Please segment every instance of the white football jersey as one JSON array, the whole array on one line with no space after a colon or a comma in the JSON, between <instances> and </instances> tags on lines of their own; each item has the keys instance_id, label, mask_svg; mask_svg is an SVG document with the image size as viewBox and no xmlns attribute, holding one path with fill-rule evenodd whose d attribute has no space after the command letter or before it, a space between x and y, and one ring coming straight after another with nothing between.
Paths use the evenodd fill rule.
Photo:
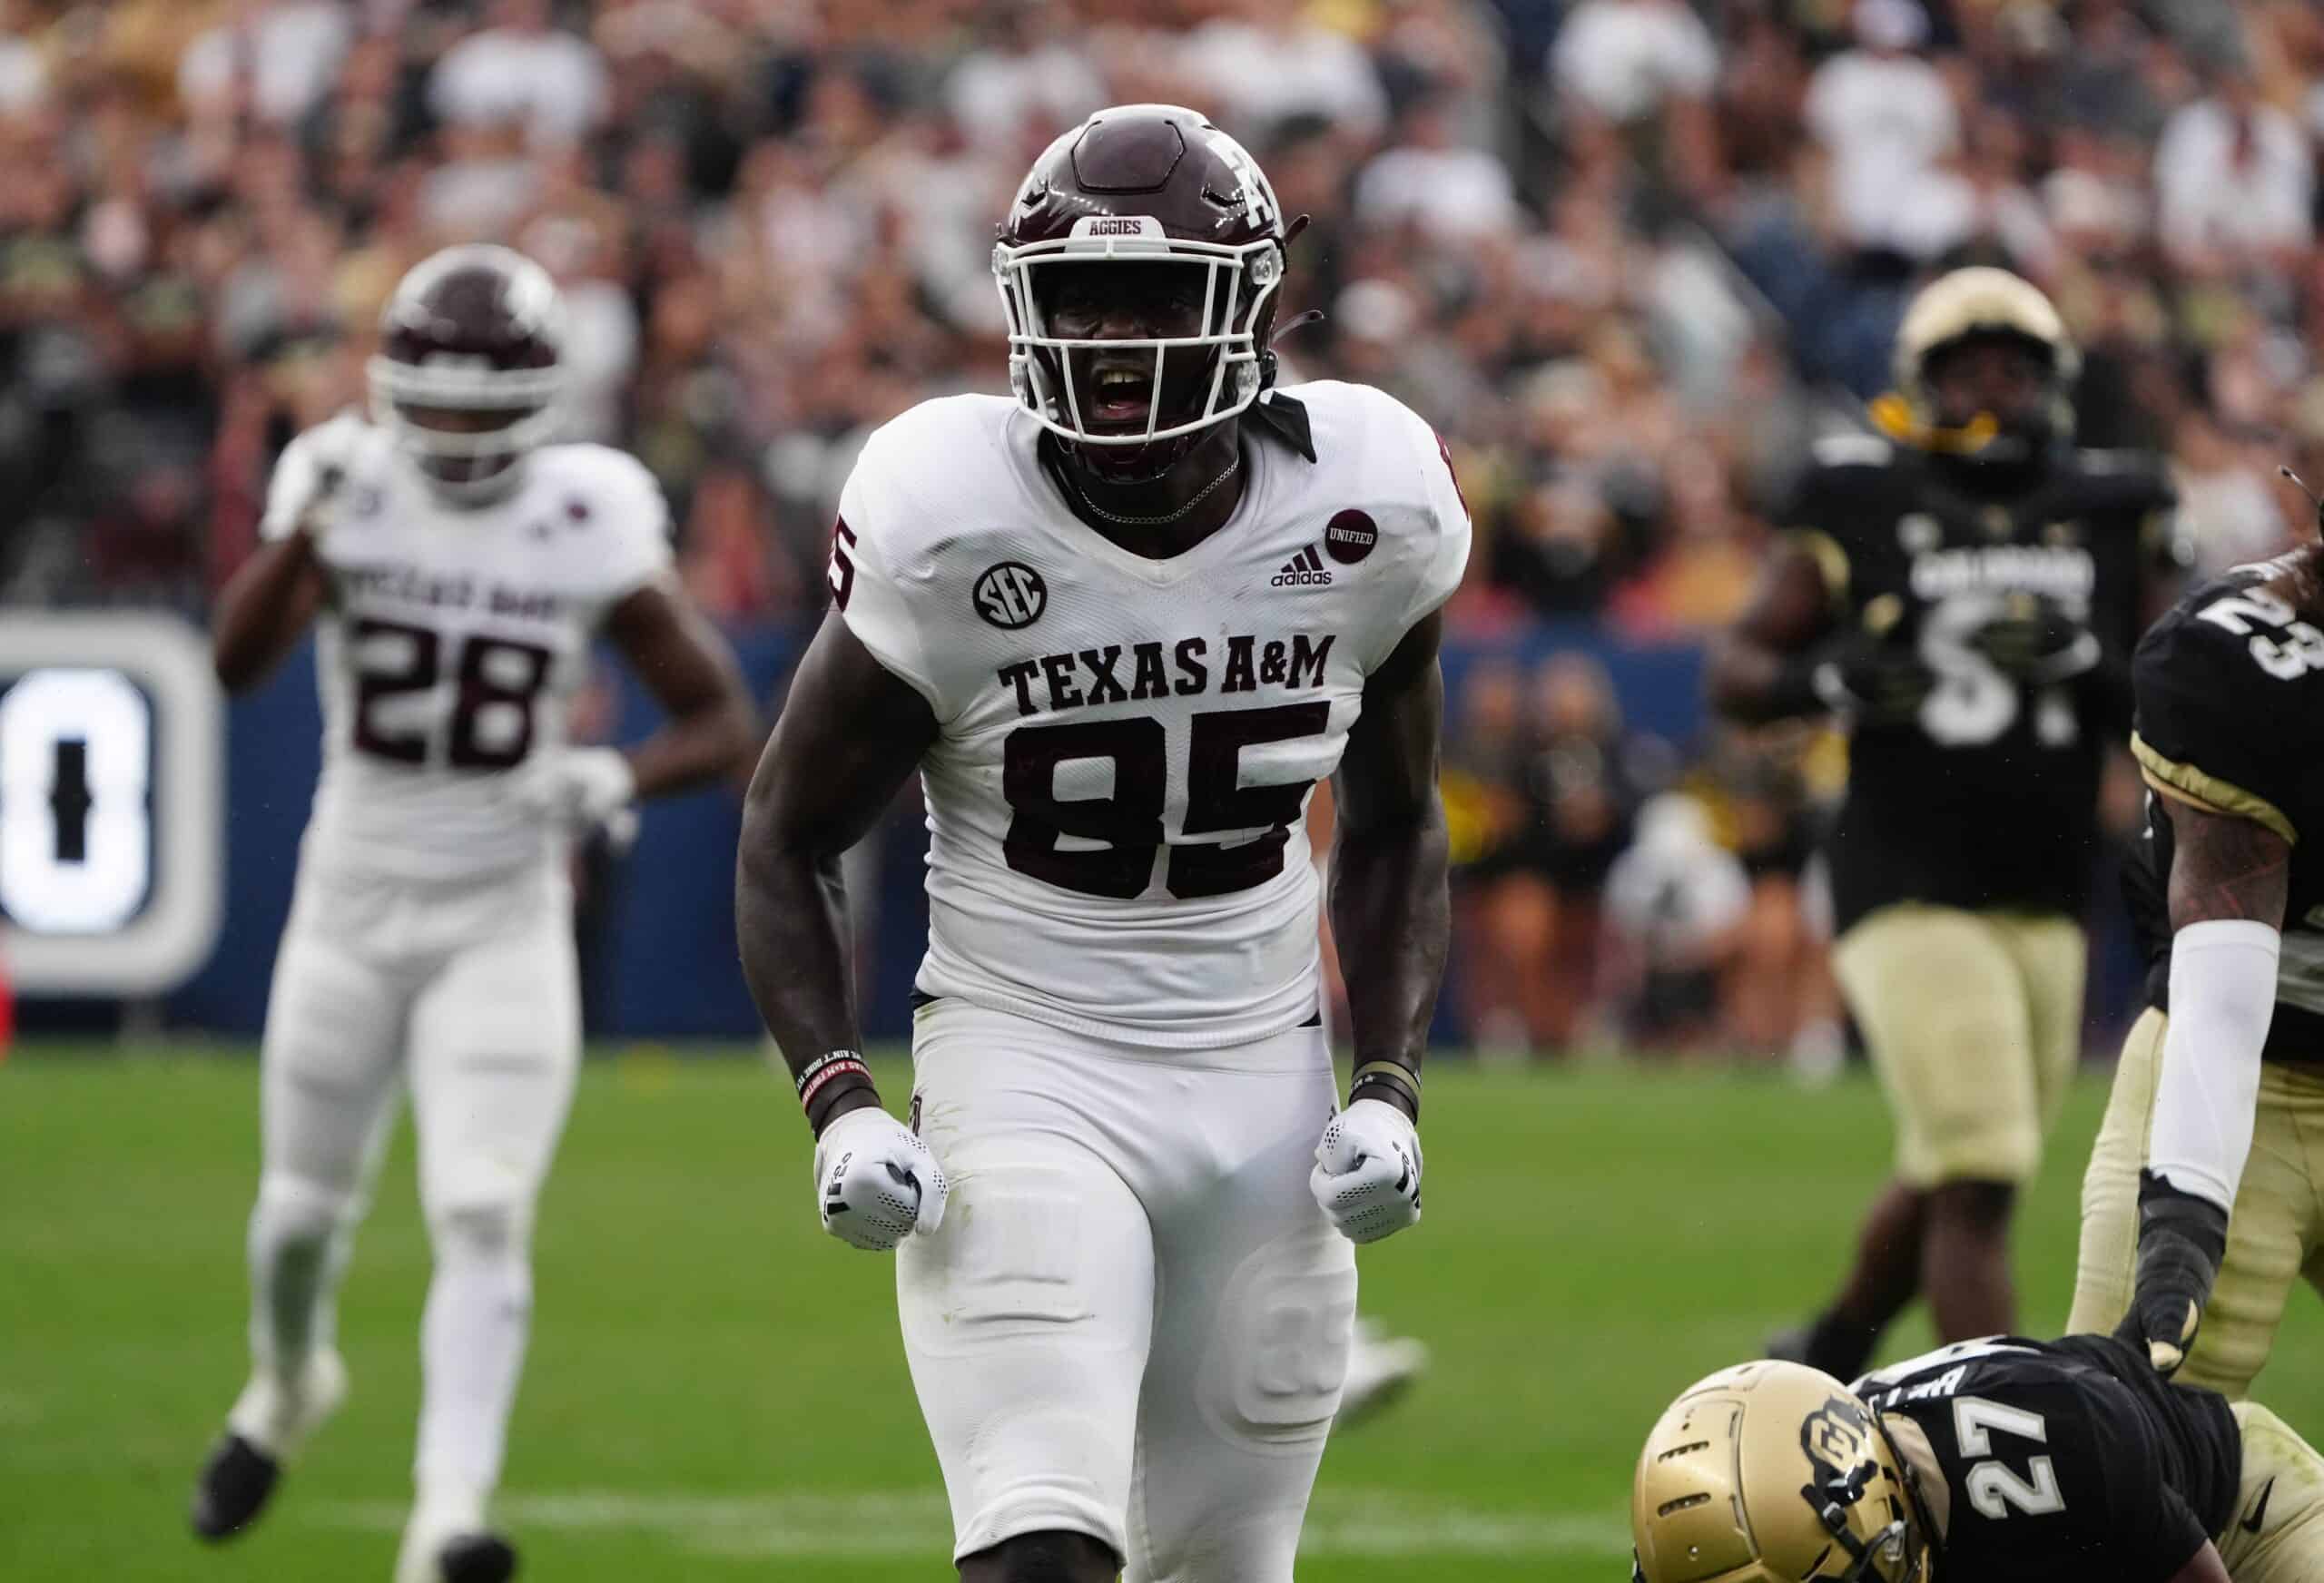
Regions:
<instances>
[{"instance_id":1,"label":"white football jersey","mask_svg":"<svg viewBox=\"0 0 2324 1583\"><path fill-rule=\"evenodd\" d=\"M962 395L925 402L873 434L842 494L831 570L835 607L873 655L927 698L942 729L921 767L930 831L930 941L918 988L1064 1027L1147 1045L1198 1049L1250 1042L1302 1024L1317 1013L1319 888L1305 824L1313 785L1336 768L1367 677L1461 580L1471 531L1448 457L1429 426L1395 400L1365 386L1321 381L1285 391L1307 409L1318 462L1267 435L1247 437L1243 500L1226 526L1182 556L1152 561L1116 546L1073 516L1037 458L1037 423L1009 398Z\"/></svg>"},{"instance_id":2,"label":"white football jersey","mask_svg":"<svg viewBox=\"0 0 2324 1583\"><path fill-rule=\"evenodd\" d=\"M315 651L325 730L321 767L303 859L317 868L420 880L470 879L540 865L562 853L564 832L518 807L507 776L531 754L566 743L571 699L586 670L588 646L609 608L671 566L668 511L652 476L630 456L592 444L550 446L530 454L513 494L476 510L447 506L386 432L349 413L300 435L284 452L271 479L262 535L279 537L308 506L326 468L342 475L319 547L330 590Z\"/></svg>"}]
</instances>

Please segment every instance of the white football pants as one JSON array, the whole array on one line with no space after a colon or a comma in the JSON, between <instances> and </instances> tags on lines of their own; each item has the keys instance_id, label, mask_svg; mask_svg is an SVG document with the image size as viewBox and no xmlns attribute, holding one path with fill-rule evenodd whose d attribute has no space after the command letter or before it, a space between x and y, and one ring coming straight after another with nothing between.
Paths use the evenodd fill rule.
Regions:
<instances>
[{"instance_id":1,"label":"white football pants","mask_svg":"<svg viewBox=\"0 0 2324 1583\"><path fill-rule=\"evenodd\" d=\"M529 1238L534 1205L568 1111L580 1055L580 1011L568 883L548 870L458 886L422 886L303 872L275 968L261 1056L263 1175L251 1228L253 1360L259 1371L292 1381L315 1349L332 1345L332 1294L404 1084L410 1086L418 1136L420 1195L437 1261L423 1333L424 1394L416 1470L423 1497L478 1507L497 1481L530 1316Z\"/></svg>"},{"instance_id":2,"label":"white football pants","mask_svg":"<svg viewBox=\"0 0 2324 1583\"><path fill-rule=\"evenodd\" d=\"M948 1487L960 1558L1029 1532L1064 1529L1097 1537L1125 1558L1128 1583L1288 1583L1305 1512L1345 1373L1357 1283L1352 1245L1333 1229L1308 1190L1314 1149L1337 1104L1329 1053L1319 1027L1301 1028L1238 1048L1166 1051L1113 1043L947 998L916 1015L914 1116L954 1188L940 1231L907 1239L899 1251L899 1304L909 1363Z\"/></svg>"}]
</instances>

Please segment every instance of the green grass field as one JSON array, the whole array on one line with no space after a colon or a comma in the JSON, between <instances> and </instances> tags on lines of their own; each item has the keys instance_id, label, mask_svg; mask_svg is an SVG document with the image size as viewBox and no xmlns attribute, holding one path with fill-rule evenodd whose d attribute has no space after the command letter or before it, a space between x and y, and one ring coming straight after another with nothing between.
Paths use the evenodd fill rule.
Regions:
<instances>
[{"instance_id":1,"label":"green grass field","mask_svg":"<svg viewBox=\"0 0 2324 1583\"><path fill-rule=\"evenodd\" d=\"M1754 1352L1763 1333L1824 1294L1888 1144L1876 1094L1863 1081L1807 1096L1777 1078L1656 1071L1482 1073L1442 1064L1430 1086L1428 1218L1420 1230L1362 1254L1366 1310L1433 1346L1435 1372L1393 1415L1344 1437L1328 1454L1308 1532L1306 1577L1346 1583L1612 1579L1626 1575L1625 1496L1635 1446L1665 1399L1701 1372ZM949 1578L947 1515L901 1359L888 1260L852 1253L818 1233L807 1189L807 1141L787 1092L753 1062L631 1053L592 1064L541 1218L536 1335L502 1508L539 1583L791 1578L872 1583ZM0 1578L33 1583L386 1578L407 1486L426 1253L402 1138L344 1295L341 1334L356 1391L256 1531L226 1552L198 1549L182 1519L190 1476L243 1374L242 1224L255 1175L255 1068L248 1060L32 1050L0 1067ZM2103 1096L2094 1079L2078 1089L2024 1227L2019 1266L2026 1326L2043 1333L2063 1323L2072 1282L2076 1183ZM2300 1295L2260 1393L2311 1435L2324 1427L2324 1313ZM1916 1321L1890 1351L1926 1344Z\"/></svg>"}]
</instances>

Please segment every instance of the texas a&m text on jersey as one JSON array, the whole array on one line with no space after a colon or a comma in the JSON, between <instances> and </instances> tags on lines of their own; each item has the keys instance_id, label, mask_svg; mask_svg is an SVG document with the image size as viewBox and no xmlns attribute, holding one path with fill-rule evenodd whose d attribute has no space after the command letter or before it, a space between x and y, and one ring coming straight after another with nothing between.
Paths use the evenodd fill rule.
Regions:
<instances>
[{"instance_id":1,"label":"texas a&m text on jersey","mask_svg":"<svg viewBox=\"0 0 2324 1583\"><path fill-rule=\"evenodd\" d=\"M1297 387L1318 461L1269 440L1248 445L1244 500L1234 522L1183 556L1153 562L1093 535L1068 512L1040 472L1031 424L1010 400L961 396L916 408L872 437L842 497L832 573L835 605L851 630L893 673L921 691L944 730L921 766L929 811L930 945L917 987L1068 1027L1190 1047L1232 1044L1295 1027L1315 1014L1318 887L1302 816L1311 790L1336 763L1365 683L1409 626L1447 595L1465 559L1466 525L1450 467L1428 428L1389 398L1361 386ZM1336 580L1277 587L1277 573L1314 550ZM1353 511L1365 520L1355 548L1331 549L1330 525Z\"/></svg>"}]
</instances>

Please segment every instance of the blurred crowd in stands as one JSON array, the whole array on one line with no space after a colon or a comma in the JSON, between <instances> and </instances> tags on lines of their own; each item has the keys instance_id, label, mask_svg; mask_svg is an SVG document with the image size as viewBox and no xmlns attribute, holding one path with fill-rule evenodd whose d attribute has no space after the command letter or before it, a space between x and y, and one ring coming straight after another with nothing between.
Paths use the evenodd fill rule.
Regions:
<instances>
[{"instance_id":1,"label":"blurred crowd in stands","mask_svg":"<svg viewBox=\"0 0 2324 1583\"><path fill-rule=\"evenodd\" d=\"M990 230L1027 164L1054 133L1105 102L1166 99L1204 108L1258 154L1289 211L1315 216L1295 251L1285 309L1325 311L1279 345L1290 374L1381 384L1436 423L1457 456L1479 536L1452 632L1482 656L1460 674L1447 780L1462 865L1458 998L1472 1029L1498 1046L1550 1049L1601 1037L1771 1049L1829 1037L1830 996L1801 869L1837 759L1825 735L1669 742L1626 730L1605 649L1693 640L1736 612L1812 437L1861 423L1905 299L1931 269L1984 260L2025 272L2056 298L2085 351L2082 438L2171 456L2203 567L2267 554L2305 522L2277 463L2324 477L2324 252L2315 245L2324 121L2324 8L2311 0L0 0L0 597L20 603L141 602L196 611L248 550L269 463L291 433L359 397L368 327L401 269L447 240L506 240L550 266L570 302L575 433L634 447L665 486L692 592L729 621L804 620L819 606L831 504L866 429L926 395L1005 385Z\"/></svg>"}]
</instances>

